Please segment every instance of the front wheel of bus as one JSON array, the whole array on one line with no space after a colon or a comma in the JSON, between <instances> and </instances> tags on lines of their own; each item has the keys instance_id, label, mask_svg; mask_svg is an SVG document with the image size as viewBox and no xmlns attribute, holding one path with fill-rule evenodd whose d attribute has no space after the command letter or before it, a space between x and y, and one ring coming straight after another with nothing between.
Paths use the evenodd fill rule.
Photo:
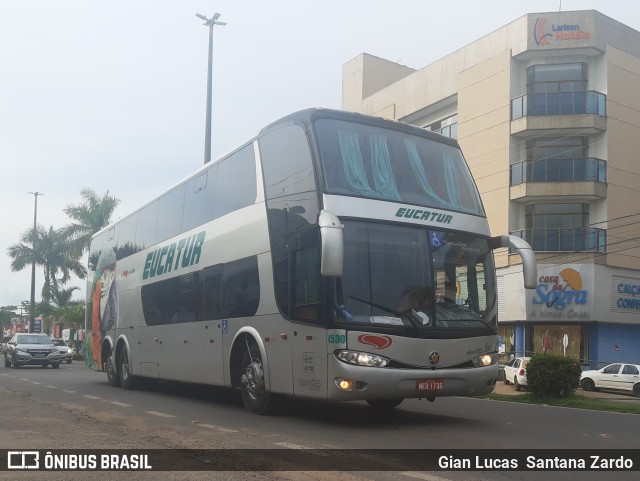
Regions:
<instances>
[{"instance_id":1,"label":"front wheel of bus","mask_svg":"<svg viewBox=\"0 0 640 481\"><path fill-rule=\"evenodd\" d=\"M241 373L241 394L243 402L247 410L255 414L266 414L271 406L271 394L266 390L262 360L259 354L250 355L249 351L245 351L242 356Z\"/></svg>"},{"instance_id":2,"label":"front wheel of bus","mask_svg":"<svg viewBox=\"0 0 640 481\"><path fill-rule=\"evenodd\" d=\"M118 371L120 383L123 388L127 390L133 389L135 388L134 377L131 375L130 364L128 357L128 352L126 348L123 348L120 353L119 360Z\"/></svg>"},{"instance_id":3,"label":"front wheel of bus","mask_svg":"<svg viewBox=\"0 0 640 481\"><path fill-rule=\"evenodd\" d=\"M393 398L389 399L375 399L367 400L367 402L372 409L384 411L390 410L396 407L403 402L404 398Z\"/></svg>"}]
</instances>

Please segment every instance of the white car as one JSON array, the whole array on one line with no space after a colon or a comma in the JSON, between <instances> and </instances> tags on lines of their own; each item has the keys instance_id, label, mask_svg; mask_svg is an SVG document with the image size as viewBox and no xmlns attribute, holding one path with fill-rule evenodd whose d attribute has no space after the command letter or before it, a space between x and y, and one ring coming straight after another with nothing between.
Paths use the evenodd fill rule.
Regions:
<instances>
[{"instance_id":1,"label":"white car","mask_svg":"<svg viewBox=\"0 0 640 481\"><path fill-rule=\"evenodd\" d=\"M513 383L516 390L520 392L521 386L527 386L526 367L531 357L516 357L509 362L504 368L504 383L507 384Z\"/></svg>"},{"instance_id":2,"label":"white car","mask_svg":"<svg viewBox=\"0 0 640 481\"><path fill-rule=\"evenodd\" d=\"M63 339L53 338L52 341L60 353L60 361L61 363L66 361L67 365L71 363L73 358L73 350Z\"/></svg>"},{"instance_id":3,"label":"white car","mask_svg":"<svg viewBox=\"0 0 640 481\"><path fill-rule=\"evenodd\" d=\"M640 365L620 363L614 363L606 366L598 370L591 370L583 371L581 375L580 382L581 387L586 391L592 391L600 388L609 389L632 391L636 396L640 396Z\"/></svg>"}]
</instances>

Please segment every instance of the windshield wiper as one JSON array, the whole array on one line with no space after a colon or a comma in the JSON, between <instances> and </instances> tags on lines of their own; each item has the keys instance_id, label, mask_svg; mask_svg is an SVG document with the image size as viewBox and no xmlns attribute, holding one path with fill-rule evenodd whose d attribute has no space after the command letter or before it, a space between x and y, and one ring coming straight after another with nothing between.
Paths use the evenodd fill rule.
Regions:
<instances>
[{"instance_id":1,"label":"windshield wiper","mask_svg":"<svg viewBox=\"0 0 640 481\"><path fill-rule=\"evenodd\" d=\"M413 310L410 311L410 315L406 313L402 313L382 305L353 296L349 296L349 298L359 301L371 306L382 310L394 315L400 318L404 317L408 319L412 326L419 329L422 323L421 319L414 318Z\"/></svg>"}]
</instances>

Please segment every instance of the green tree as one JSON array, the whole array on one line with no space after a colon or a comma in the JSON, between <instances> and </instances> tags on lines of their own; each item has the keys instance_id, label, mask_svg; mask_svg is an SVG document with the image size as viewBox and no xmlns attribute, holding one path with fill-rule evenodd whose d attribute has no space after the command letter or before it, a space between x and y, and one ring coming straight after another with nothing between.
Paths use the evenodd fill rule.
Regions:
<instances>
[{"instance_id":1,"label":"green tree","mask_svg":"<svg viewBox=\"0 0 640 481\"><path fill-rule=\"evenodd\" d=\"M80 204L68 204L64 211L74 222L68 225L64 229L65 235L72 240L71 247L73 255L79 258L84 252L88 250L91 237L97 232L110 223L114 211L120 202L116 197L109 195L108 189L101 198L93 189L85 188L79 192L83 200Z\"/></svg>"},{"instance_id":2,"label":"green tree","mask_svg":"<svg viewBox=\"0 0 640 481\"><path fill-rule=\"evenodd\" d=\"M41 226L37 226L34 239L32 228L23 233L20 242L9 247L7 252L11 260L11 269L15 272L20 271L30 266L34 262L43 268L44 274L44 284L42 290L42 297L45 303L49 304L52 290L57 290L59 284L63 285L69 280L72 273L83 279L86 275L86 270L76 257L70 254L69 245L66 235L50 226L48 230Z\"/></svg>"},{"instance_id":3,"label":"green tree","mask_svg":"<svg viewBox=\"0 0 640 481\"><path fill-rule=\"evenodd\" d=\"M62 308L68 306L74 305L78 303L82 303L82 301L76 301L72 300L72 298L74 291L79 290L79 287L75 287L63 288L55 284L55 288L51 292L51 300L53 305L57 308Z\"/></svg>"}]
</instances>

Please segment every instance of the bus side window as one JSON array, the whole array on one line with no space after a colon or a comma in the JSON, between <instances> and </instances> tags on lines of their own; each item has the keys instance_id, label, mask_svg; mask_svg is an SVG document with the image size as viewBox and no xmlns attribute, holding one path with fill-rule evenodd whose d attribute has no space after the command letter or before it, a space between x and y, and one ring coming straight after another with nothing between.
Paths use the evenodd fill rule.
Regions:
<instances>
[{"instance_id":1,"label":"bus side window","mask_svg":"<svg viewBox=\"0 0 640 481\"><path fill-rule=\"evenodd\" d=\"M200 320L217 319L221 318L223 314L222 299L222 287L223 265L219 265L206 269L204 272L204 308L202 316L199 316Z\"/></svg>"}]
</instances>

